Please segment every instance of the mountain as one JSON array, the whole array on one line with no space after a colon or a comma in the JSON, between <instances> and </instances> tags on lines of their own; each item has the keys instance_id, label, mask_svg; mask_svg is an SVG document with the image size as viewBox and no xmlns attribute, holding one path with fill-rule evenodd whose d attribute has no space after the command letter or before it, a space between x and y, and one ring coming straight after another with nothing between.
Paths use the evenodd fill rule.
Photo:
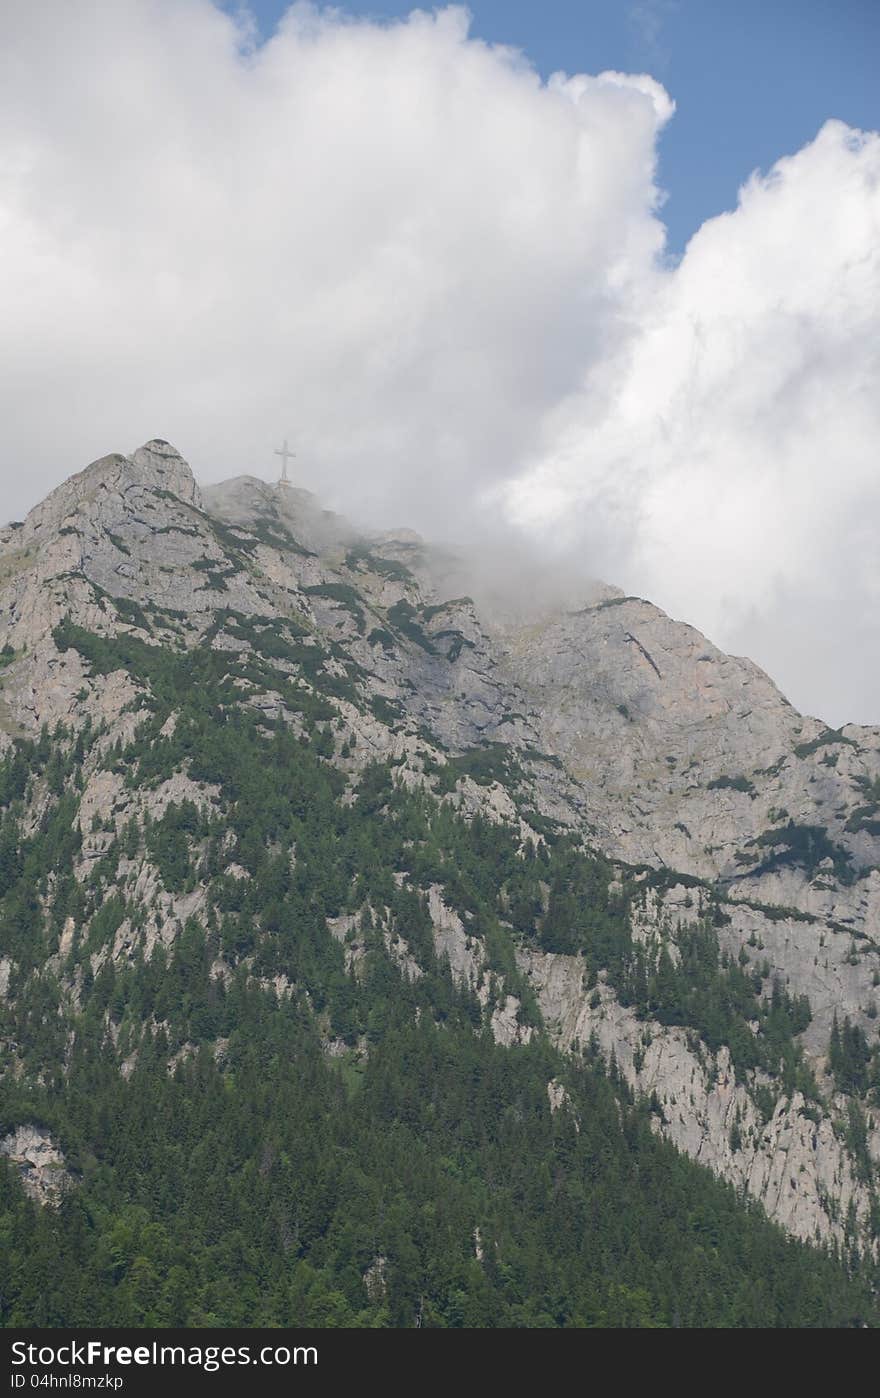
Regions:
<instances>
[{"instance_id":1,"label":"mountain","mask_svg":"<svg viewBox=\"0 0 880 1398\"><path fill-rule=\"evenodd\" d=\"M176 450L161 440L95 462L0 534L0 1145L8 1163L0 1187L15 1264L2 1304L5 1324L872 1324L879 1240L880 728L828 727L795 711L765 674L644 601L605 587L575 604L518 616L459 591L468 566L407 530L365 535L304 491L243 477L201 490Z\"/></svg>"}]
</instances>

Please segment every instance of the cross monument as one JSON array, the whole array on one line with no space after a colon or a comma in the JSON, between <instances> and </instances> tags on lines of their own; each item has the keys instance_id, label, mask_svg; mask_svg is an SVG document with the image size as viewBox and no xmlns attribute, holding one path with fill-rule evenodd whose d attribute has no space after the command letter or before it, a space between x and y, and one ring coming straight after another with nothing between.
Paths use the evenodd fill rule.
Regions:
<instances>
[{"instance_id":1,"label":"cross monument","mask_svg":"<svg viewBox=\"0 0 880 1398\"><path fill-rule=\"evenodd\" d=\"M289 450L287 440L285 437L282 449L276 449L274 453L282 458L282 471L281 476L278 482L279 487L290 487L290 482L288 476L287 466L288 460L295 458L295 453Z\"/></svg>"}]
</instances>

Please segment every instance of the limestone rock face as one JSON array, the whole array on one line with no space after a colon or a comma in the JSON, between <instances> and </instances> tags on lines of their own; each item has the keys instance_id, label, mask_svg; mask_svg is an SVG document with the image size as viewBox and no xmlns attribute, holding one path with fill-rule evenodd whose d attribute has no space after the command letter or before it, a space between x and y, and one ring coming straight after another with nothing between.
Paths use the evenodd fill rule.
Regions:
<instances>
[{"instance_id":1,"label":"limestone rock face","mask_svg":"<svg viewBox=\"0 0 880 1398\"><path fill-rule=\"evenodd\" d=\"M6 1157L19 1173L26 1193L39 1204L57 1207L65 1194L73 1185L73 1178L66 1168L64 1158L48 1133L41 1128L30 1124L18 1127L0 1141L0 1155Z\"/></svg>"},{"instance_id":2,"label":"limestone rock face","mask_svg":"<svg viewBox=\"0 0 880 1398\"><path fill-rule=\"evenodd\" d=\"M769 678L749 660L726 656L690 626L676 622L648 602L632 598L612 598L585 609L497 633L502 674L511 676L525 693L546 749L559 755L585 792L589 810L609 851L630 862L668 865L702 877L719 878L757 898L769 890L767 861L752 842L787 823L820 823L850 859L854 873L880 862L878 833L851 819L864 802L860 780L870 784L880 773L880 729L849 726L839 734L795 711ZM796 876L786 894L805 899L804 880Z\"/></svg>"},{"instance_id":3,"label":"limestone rock face","mask_svg":"<svg viewBox=\"0 0 880 1398\"><path fill-rule=\"evenodd\" d=\"M248 656L257 636L295 634L297 644L276 645L278 674L307 688L317 679L333 688L335 717L326 732L327 756L352 781L371 760L394 761L397 781L437 791L468 818L478 815L538 845L546 828L565 829L615 862L618 877L644 880L644 896L632 923L633 940L665 947L674 962L682 929L712 905L721 952L808 1001L813 1015L800 1040L823 1092L821 1107L772 1080L737 1081L723 1047L712 1053L691 1029L638 1020L605 980L587 989L579 959L520 948L518 985L491 971L486 947L435 885L424 891L436 953L474 994L500 1044L523 1043L536 1031L523 1012L523 976L537 994L547 1030L565 1050L579 1054L592 1037L634 1090L656 1098L655 1127L685 1151L748 1192L797 1235L841 1242L849 1226L870 1246L871 1188L857 1168L840 1124L850 1110L825 1071L832 1022L848 1019L875 1045L880 1011L880 728L848 726L838 732L796 711L757 665L722 653L691 627L612 587L596 586L590 605L519 615L465 596L461 563L404 528L366 536L305 491L244 476L200 491L186 462L170 444L155 438L130 455L104 456L55 490L19 524L0 529L0 752L59 723L76 733L89 724L102 735L78 796L81 845L76 876L83 883L125 829L159 819L172 804L216 811L219 791L182 770L164 783L134 787L98 759L131 738L149 715L149 695L124 667L98 674L65 639L65 627L182 653L203 648ZM144 916L124 920L91 969L171 946L187 919L203 916L204 888L169 894L143 849L118 866ZM1 1147L33 1180L52 1177L55 1146L23 1122ZM241 680L241 700L263 719L303 727L280 685ZM419 973L403 929L382 926L387 945L408 978ZM346 968L358 976L364 953L352 923L328 929L344 941ZM79 929L65 926L46 970L60 976ZM38 784L26 815L36 832L51 796ZM869 1103L866 1148L880 1162L880 1133ZM17 968L0 959L0 996L13 994ZM554 1111L565 1105L559 1085L548 1088ZM228 981L232 970L219 960L215 975ZM230 879L248 876L229 858Z\"/></svg>"},{"instance_id":4,"label":"limestone rock face","mask_svg":"<svg viewBox=\"0 0 880 1398\"><path fill-rule=\"evenodd\" d=\"M844 1142L829 1116L819 1118L798 1091L789 1098L775 1096L769 1119L757 1107L753 1096L736 1078L727 1048L708 1054L686 1030L638 1019L633 1011L620 1005L605 985L589 999L583 989L584 972L579 957L526 952L521 962L537 988L548 1031L563 1048L580 1050L592 1040L614 1061L630 1087L657 1102L654 1127L683 1151L762 1203L768 1214L804 1240L844 1244L848 1219L867 1232L870 1226L871 1194L858 1176ZM880 1156L880 1127L872 1127L871 1151Z\"/></svg>"}]
</instances>

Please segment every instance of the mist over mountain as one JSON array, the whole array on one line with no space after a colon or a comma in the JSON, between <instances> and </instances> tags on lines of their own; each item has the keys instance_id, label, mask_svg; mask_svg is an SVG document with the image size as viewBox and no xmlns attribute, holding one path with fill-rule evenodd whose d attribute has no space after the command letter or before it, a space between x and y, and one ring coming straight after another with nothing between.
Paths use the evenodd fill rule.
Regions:
<instances>
[{"instance_id":1,"label":"mist over mountain","mask_svg":"<svg viewBox=\"0 0 880 1398\"><path fill-rule=\"evenodd\" d=\"M677 123L675 84L636 70L539 74L525 53L475 37L467 10L455 5L389 22L304 3L291 5L264 43L247 9L198 0L47 0L10 7L0 59L0 216L3 232L0 402L8 452L3 513L19 518L44 493L112 442L126 447L163 425L206 482L263 470L279 434L295 443L298 479L329 506L379 530L398 520L430 537L536 558L613 582L698 626L726 650L754 657L799 708L833 724L880 722L878 319L880 315L880 135L842 121L833 102L794 146L780 145L697 229L679 258L667 255L663 146ZM735 108L749 108L748 80L729 74Z\"/></svg>"}]
</instances>

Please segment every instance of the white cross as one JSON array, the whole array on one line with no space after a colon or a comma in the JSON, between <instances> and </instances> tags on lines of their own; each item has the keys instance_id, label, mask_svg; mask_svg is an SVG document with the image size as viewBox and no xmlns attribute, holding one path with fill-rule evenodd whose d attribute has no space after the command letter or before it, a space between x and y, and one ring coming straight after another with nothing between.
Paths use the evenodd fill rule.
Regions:
<instances>
[{"instance_id":1,"label":"white cross","mask_svg":"<svg viewBox=\"0 0 880 1398\"><path fill-rule=\"evenodd\" d=\"M282 449L276 449L274 453L282 458L282 465L281 484L289 484L287 469L288 460L295 458L295 453L289 450L287 440L285 437Z\"/></svg>"}]
</instances>

